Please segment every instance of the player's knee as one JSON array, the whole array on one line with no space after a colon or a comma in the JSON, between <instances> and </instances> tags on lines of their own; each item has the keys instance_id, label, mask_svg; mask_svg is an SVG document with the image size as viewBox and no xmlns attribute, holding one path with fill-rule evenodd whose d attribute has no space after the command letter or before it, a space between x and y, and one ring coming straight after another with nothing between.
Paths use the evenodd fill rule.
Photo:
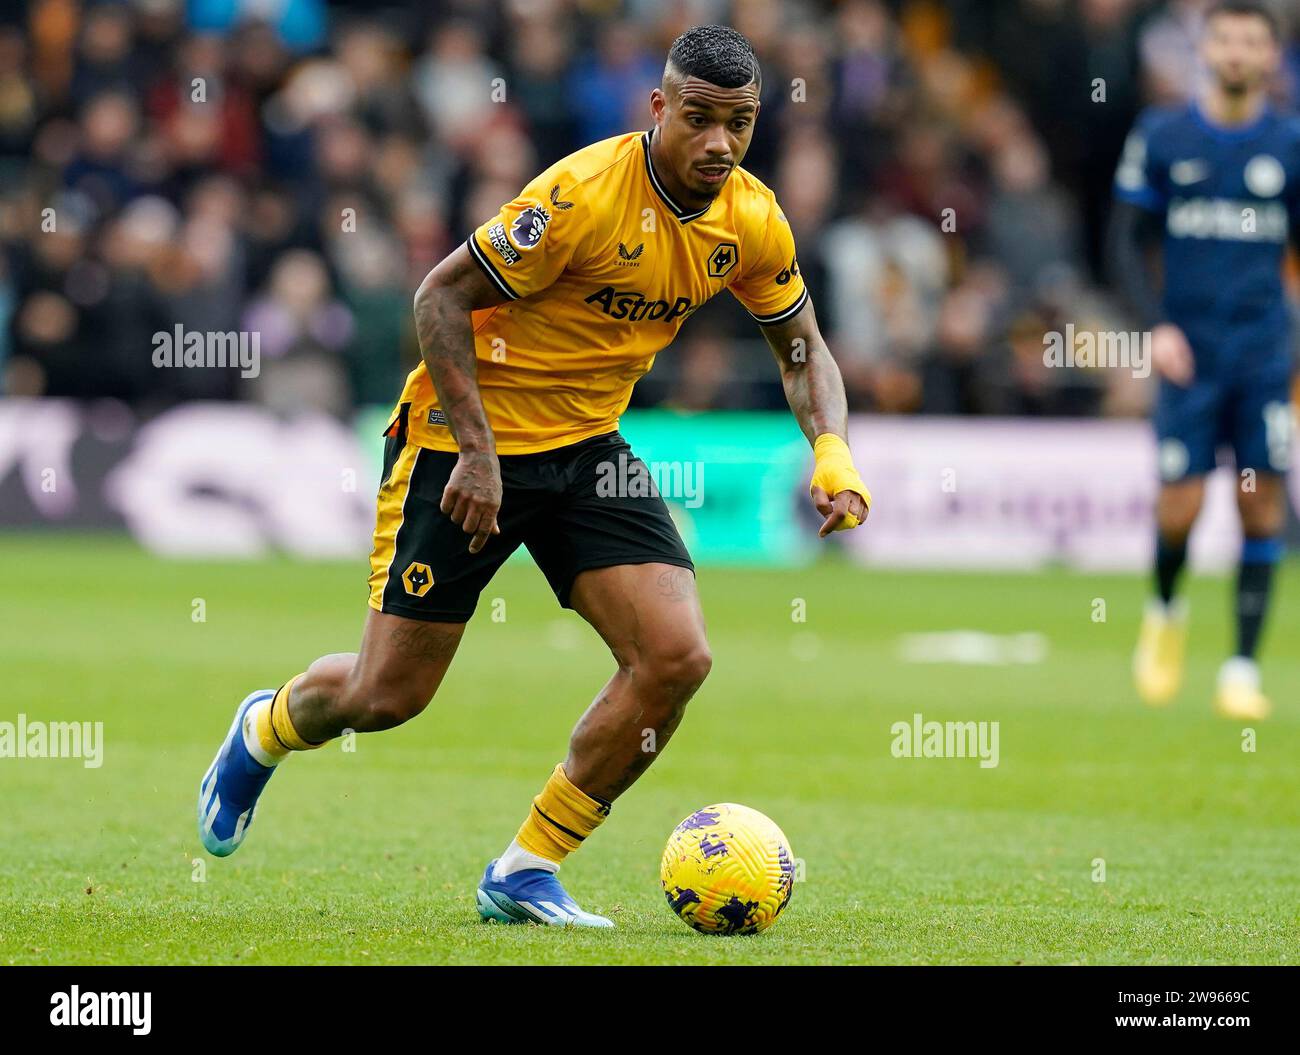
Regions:
<instances>
[{"instance_id":1,"label":"player's knee","mask_svg":"<svg viewBox=\"0 0 1300 1055\"><path fill-rule=\"evenodd\" d=\"M1244 492L1239 493L1238 505L1244 534L1249 537L1262 538L1277 535L1283 530L1285 519L1285 504L1271 493L1253 492Z\"/></svg>"},{"instance_id":2,"label":"player's knee","mask_svg":"<svg viewBox=\"0 0 1300 1055\"><path fill-rule=\"evenodd\" d=\"M1159 528L1166 538L1184 539L1190 534L1199 511L1199 504L1188 501L1169 503L1161 512L1159 519Z\"/></svg>"},{"instance_id":3,"label":"player's knee","mask_svg":"<svg viewBox=\"0 0 1300 1055\"><path fill-rule=\"evenodd\" d=\"M1250 538L1271 538L1281 534L1284 526L1284 519L1280 512L1272 510L1254 510L1249 514L1242 512L1242 527L1244 535Z\"/></svg>"},{"instance_id":4,"label":"player's knee","mask_svg":"<svg viewBox=\"0 0 1300 1055\"><path fill-rule=\"evenodd\" d=\"M1201 495L1198 491L1190 493L1167 493L1161 496L1157 511L1158 529L1163 537L1172 541L1185 540L1191 532L1201 507Z\"/></svg>"},{"instance_id":5,"label":"player's knee","mask_svg":"<svg viewBox=\"0 0 1300 1055\"><path fill-rule=\"evenodd\" d=\"M1189 537L1195 521L1195 516L1187 516L1175 517L1162 517L1159 523L1159 535L1169 544L1178 544L1185 543Z\"/></svg>"},{"instance_id":6,"label":"player's knee","mask_svg":"<svg viewBox=\"0 0 1300 1055\"><path fill-rule=\"evenodd\" d=\"M680 684L690 686L692 691L699 688L710 673L712 665L712 654L706 642L700 641L676 660L677 675Z\"/></svg>"},{"instance_id":7,"label":"player's knee","mask_svg":"<svg viewBox=\"0 0 1300 1055\"><path fill-rule=\"evenodd\" d=\"M707 642L701 637L674 644L656 651L650 658L646 672L660 687L668 697L685 703L704 681L711 670L712 656Z\"/></svg>"}]
</instances>

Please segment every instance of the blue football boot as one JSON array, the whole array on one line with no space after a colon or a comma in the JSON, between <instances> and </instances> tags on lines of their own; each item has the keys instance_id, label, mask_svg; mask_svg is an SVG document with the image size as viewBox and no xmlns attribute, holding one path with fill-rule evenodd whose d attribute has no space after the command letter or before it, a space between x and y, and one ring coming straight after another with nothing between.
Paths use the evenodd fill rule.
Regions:
<instances>
[{"instance_id":1,"label":"blue football boot","mask_svg":"<svg viewBox=\"0 0 1300 1055\"><path fill-rule=\"evenodd\" d=\"M493 860L488 866L477 890L477 904L480 915L486 920L510 924L531 922L545 925L608 928L615 926L609 919L584 912L568 894L553 873L540 869L527 869L514 872L499 880L494 878L493 870L497 862Z\"/></svg>"},{"instance_id":2,"label":"blue football boot","mask_svg":"<svg viewBox=\"0 0 1300 1055\"><path fill-rule=\"evenodd\" d=\"M208 852L219 857L229 856L240 846L252 821L258 798L276 767L263 765L250 755L244 741L243 725L246 714L253 705L274 696L274 690L259 690L248 696L239 706L229 731L215 759L200 783L197 813L199 836Z\"/></svg>"}]
</instances>

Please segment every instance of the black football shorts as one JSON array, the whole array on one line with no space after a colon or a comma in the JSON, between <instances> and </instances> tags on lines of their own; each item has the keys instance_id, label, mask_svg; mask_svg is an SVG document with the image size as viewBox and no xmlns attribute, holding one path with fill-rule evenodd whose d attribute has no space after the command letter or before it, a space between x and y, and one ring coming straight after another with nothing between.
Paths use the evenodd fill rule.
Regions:
<instances>
[{"instance_id":1,"label":"black football shorts","mask_svg":"<svg viewBox=\"0 0 1300 1055\"><path fill-rule=\"evenodd\" d=\"M471 537L440 510L441 496L459 456L409 444L405 424L410 405L403 403L386 439L370 577L370 607L383 612L425 621L466 622L474 612L481 591L520 544L526 546L563 607L570 607L569 596L575 577L584 570L627 564L663 563L693 570L692 561L660 494L636 484L650 474L617 431L541 453L499 456L504 495L498 517L499 535L491 536L477 555L467 551ZM631 486L610 486L630 479Z\"/></svg>"}]
</instances>

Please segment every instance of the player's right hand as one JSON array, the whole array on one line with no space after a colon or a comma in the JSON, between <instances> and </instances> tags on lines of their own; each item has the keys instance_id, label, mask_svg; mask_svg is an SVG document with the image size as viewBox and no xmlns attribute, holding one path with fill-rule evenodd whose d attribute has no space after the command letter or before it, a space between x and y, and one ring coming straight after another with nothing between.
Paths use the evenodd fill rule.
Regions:
<instances>
[{"instance_id":1,"label":"player's right hand","mask_svg":"<svg viewBox=\"0 0 1300 1055\"><path fill-rule=\"evenodd\" d=\"M812 486L811 493L813 503L819 514L826 518L819 530L818 537L823 539L834 531L851 529L866 521L869 511L869 505L862 495L854 491L844 490L839 492L832 497L820 486Z\"/></svg>"},{"instance_id":2,"label":"player's right hand","mask_svg":"<svg viewBox=\"0 0 1300 1055\"><path fill-rule=\"evenodd\" d=\"M1159 375L1176 385L1186 387L1193 382L1195 374L1193 353L1187 338L1178 326L1168 323L1157 325L1153 330L1151 343L1153 364Z\"/></svg>"},{"instance_id":3,"label":"player's right hand","mask_svg":"<svg viewBox=\"0 0 1300 1055\"><path fill-rule=\"evenodd\" d=\"M468 548L470 553L477 553L482 549L489 537L500 533L497 518L502 499L502 486L499 462L495 453L486 451L461 451L444 490L439 509L472 536Z\"/></svg>"}]
</instances>

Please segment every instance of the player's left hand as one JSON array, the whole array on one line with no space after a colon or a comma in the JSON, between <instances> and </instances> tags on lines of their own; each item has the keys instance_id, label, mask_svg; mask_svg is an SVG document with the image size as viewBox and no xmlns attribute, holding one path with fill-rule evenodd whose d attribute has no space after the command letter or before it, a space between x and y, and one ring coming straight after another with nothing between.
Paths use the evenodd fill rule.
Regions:
<instances>
[{"instance_id":1,"label":"player's left hand","mask_svg":"<svg viewBox=\"0 0 1300 1055\"><path fill-rule=\"evenodd\" d=\"M837 530L845 530L857 526L866 520L869 512L869 507L863 496L853 491L846 490L838 492L832 499L823 488L814 486L811 491L812 498L817 511L826 518L819 530L819 538L823 538Z\"/></svg>"}]
</instances>

